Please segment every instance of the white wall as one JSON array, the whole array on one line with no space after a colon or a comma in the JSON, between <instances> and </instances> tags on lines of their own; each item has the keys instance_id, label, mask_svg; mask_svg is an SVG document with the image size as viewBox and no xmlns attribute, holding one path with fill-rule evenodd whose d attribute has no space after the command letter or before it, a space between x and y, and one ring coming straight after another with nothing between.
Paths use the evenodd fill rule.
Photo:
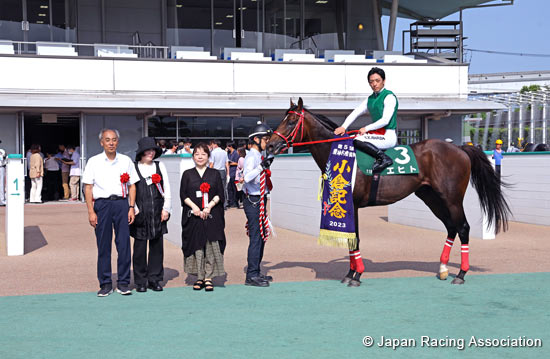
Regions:
<instances>
[{"instance_id":1,"label":"white wall","mask_svg":"<svg viewBox=\"0 0 550 359\"><path fill-rule=\"evenodd\" d=\"M273 190L271 194L270 209L270 214L272 222L275 226L307 234L314 236L318 236L321 216L321 205L317 198L319 178L321 173L318 167L310 155L290 155L277 156L272 166L272 176Z\"/></svg>"},{"instance_id":2,"label":"white wall","mask_svg":"<svg viewBox=\"0 0 550 359\"><path fill-rule=\"evenodd\" d=\"M168 222L168 234L163 238L180 247L181 247L181 223L182 209L180 197L180 187L181 177L184 171L195 166L190 155L169 155L160 157L160 161L164 163L167 169L168 175L168 184L169 182L172 198L172 213L169 221Z\"/></svg>"},{"instance_id":3,"label":"white wall","mask_svg":"<svg viewBox=\"0 0 550 359\"><path fill-rule=\"evenodd\" d=\"M46 93L61 93L96 92L103 93L124 92L193 93L197 92L255 94L289 93L294 94L322 94L328 96L335 94L353 95L370 93L366 78L372 64L300 63L247 63L241 62L110 59L21 57L0 56L0 90ZM467 66L419 64L375 64L385 70L387 75L387 87L402 97L467 97Z\"/></svg>"},{"instance_id":4,"label":"white wall","mask_svg":"<svg viewBox=\"0 0 550 359\"><path fill-rule=\"evenodd\" d=\"M293 155L289 156L278 156L272 166L272 177L274 189L271 195L271 217L274 225L283 228L315 236L319 233L321 206L317 198L319 177L321 172L310 155ZM424 203L413 194L405 199L389 206L388 212L389 222L437 230L446 231L440 220L435 217ZM471 229L471 237L491 237L491 233L483 234L482 215L477 194L473 188L468 188L464 203L465 210Z\"/></svg>"},{"instance_id":5,"label":"white wall","mask_svg":"<svg viewBox=\"0 0 550 359\"><path fill-rule=\"evenodd\" d=\"M510 184L510 188L504 188L504 193L511 208L514 220L520 222L550 226L550 153L546 152L545 154L526 153L510 154L505 154L501 167L502 180Z\"/></svg>"}]
</instances>

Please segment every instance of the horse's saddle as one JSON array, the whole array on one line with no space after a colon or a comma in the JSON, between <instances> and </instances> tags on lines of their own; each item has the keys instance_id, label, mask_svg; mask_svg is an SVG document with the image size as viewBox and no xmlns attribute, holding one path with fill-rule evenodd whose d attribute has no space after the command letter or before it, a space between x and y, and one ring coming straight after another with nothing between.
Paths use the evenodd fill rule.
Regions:
<instances>
[{"instance_id":1,"label":"horse's saddle","mask_svg":"<svg viewBox=\"0 0 550 359\"><path fill-rule=\"evenodd\" d=\"M416 158L410 146L404 145L400 145L383 151L393 160L393 164L381 172L381 176L388 175L419 174ZM372 169L375 159L369 155L357 149L356 154L357 167L365 174L369 176L373 176Z\"/></svg>"}]
</instances>

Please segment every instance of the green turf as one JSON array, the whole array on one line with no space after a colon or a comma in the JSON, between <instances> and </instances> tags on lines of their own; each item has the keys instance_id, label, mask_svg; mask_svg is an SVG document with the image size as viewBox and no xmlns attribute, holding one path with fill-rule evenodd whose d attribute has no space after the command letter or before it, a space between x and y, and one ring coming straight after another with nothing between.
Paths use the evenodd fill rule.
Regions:
<instances>
[{"instance_id":1,"label":"green turf","mask_svg":"<svg viewBox=\"0 0 550 359\"><path fill-rule=\"evenodd\" d=\"M449 282L426 277L417 278L367 279L360 288L348 288L335 281L275 283L269 288L257 288L235 285L215 289L214 293L195 292L190 288L169 288L162 292L135 293L127 298L115 293L106 298L97 298L94 293L85 293L0 297L0 358L274 358L363 358L389 357L420 358L427 357L450 358L461 356L491 358L550 358L550 300L549 273L471 275L464 286L453 286ZM543 339L543 348L477 348L468 346L464 349L420 347L421 335L437 338L465 338L467 343L471 336L490 339L523 336ZM396 349L362 346L362 338L368 334L377 340L381 335L399 339L412 338L417 340L417 347Z\"/></svg>"}]
</instances>

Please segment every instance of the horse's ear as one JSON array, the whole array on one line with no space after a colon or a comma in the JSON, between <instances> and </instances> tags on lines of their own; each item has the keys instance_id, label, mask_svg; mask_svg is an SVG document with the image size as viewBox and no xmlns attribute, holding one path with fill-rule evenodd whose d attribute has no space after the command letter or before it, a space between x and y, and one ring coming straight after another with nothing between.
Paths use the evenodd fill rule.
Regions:
<instances>
[{"instance_id":1,"label":"horse's ear","mask_svg":"<svg viewBox=\"0 0 550 359\"><path fill-rule=\"evenodd\" d=\"M294 107L295 105L292 100L292 98L290 98L290 108Z\"/></svg>"},{"instance_id":2,"label":"horse's ear","mask_svg":"<svg viewBox=\"0 0 550 359\"><path fill-rule=\"evenodd\" d=\"M300 97L298 101L298 111L302 111L303 107L303 101L301 97Z\"/></svg>"}]
</instances>

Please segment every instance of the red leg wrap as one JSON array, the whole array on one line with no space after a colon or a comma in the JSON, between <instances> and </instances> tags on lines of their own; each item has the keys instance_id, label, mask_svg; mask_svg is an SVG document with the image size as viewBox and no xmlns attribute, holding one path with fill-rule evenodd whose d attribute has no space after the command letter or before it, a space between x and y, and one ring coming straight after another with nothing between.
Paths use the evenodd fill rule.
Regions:
<instances>
[{"instance_id":1,"label":"red leg wrap","mask_svg":"<svg viewBox=\"0 0 550 359\"><path fill-rule=\"evenodd\" d=\"M447 264L449 260L450 254L454 241L454 239L448 238L447 238L441 255L440 260L441 263L446 265Z\"/></svg>"},{"instance_id":2,"label":"red leg wrap","mask_svg":"<svg viewBox=\"0 0 550 359\"><path fill-rule=\"evenodd\" d=\"M469 245L467 244L461 246L461 270L465 271L466 273L469 269Z\"/></svg>"},{"instance_id":3,"label":"red leg wrap","mask_svg":"<svg viewBox=\"0 0 550 359\"><path fill-rule=\"evenodd\" d=\"M353 271L355 271L355 264L354 253L353 251L349 251L350 268Z\"/></svg>"},{"instance_id":4,"label":"red leg wrap","mask_svg":"<svg viewBox=\"0 0 550 359\"><path fill-rule=\"evenodd\" d=\"M353 251L353 253L350 257L350 260L352 257L355 263L354 265L355 269L354 270L359 273L363 273L364 271L364 265L362 260L360 251L358 249L357 251Z\"/></svg>"}]
</instances>

